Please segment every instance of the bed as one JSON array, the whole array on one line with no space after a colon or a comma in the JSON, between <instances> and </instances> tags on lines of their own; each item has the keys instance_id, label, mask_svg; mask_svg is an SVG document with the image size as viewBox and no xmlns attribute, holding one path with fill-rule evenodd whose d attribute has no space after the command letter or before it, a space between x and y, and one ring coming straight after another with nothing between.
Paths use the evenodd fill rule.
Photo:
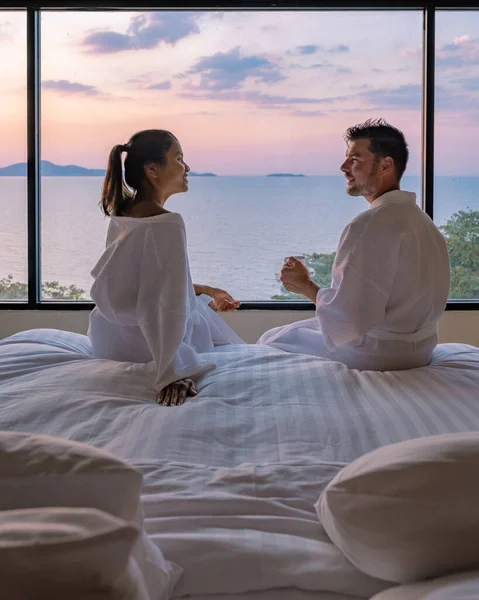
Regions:
<instances>
[{"instance_id":1,"label":"bed","mask_svg":"<svg viewBox=\"0 0 479 600\"><path fill-rule=\"evenodd\" d=\"M57 330L38 329L17 334L0 341L0 429L43 433L92 444L122 457L141 470L144 477L143 500L147 530L167 558L181 565L185 571L175 590L175 596L207 600L363 600L392 585L358 572L332 544L319 524L313 505L324 487L344 465L372 449L403 440L449 432L479 430L479 349L465 344L442 344L437 347L430 367L400 372L356 372L341 364L309 356L288 354L264 346L224 346L208 356L218 367L199 381L199 395L179 408L158 407L151 384L154 376L147 366L92 358L87 337Z\"/></svg>"}]
</instances>

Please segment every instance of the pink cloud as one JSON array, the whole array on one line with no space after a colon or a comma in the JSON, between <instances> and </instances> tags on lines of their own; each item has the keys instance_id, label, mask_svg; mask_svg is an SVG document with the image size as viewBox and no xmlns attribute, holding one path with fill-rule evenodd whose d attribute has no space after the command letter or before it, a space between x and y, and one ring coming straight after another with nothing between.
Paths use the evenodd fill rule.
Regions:
<instances>
[{"instance_id":1,"label":"pink cloud","mask_svg":"<svg viewBox=\"0 0 479 600\"><path fill-rule=\"evenodd\" d=\"M401 56L405 58L415 58L421 55L422 53L422 44L420 44L415 48L406 48L401 51Z\"/></svg>"}]
</instances>

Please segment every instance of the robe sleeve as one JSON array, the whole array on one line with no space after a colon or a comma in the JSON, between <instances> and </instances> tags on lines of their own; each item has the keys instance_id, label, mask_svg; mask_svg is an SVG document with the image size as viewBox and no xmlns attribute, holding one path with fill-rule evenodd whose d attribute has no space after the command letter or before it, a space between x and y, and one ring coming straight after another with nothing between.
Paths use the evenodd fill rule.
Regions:
<instances>
[{"instance_id":1,"label":"robe sleeve","mask_svg":"<svg viewBox=\"0 0 479 600\"><path fill-rule=\"evenodd\" d=\"M191 315L190 304L191 296L194 292L188 267L185 230L180 226L170 224L160 229L149 227L145 238L136 309L138 324L147 342L155 363L156 371L155 388L158 392L171 383L180 379L197 377L214 368L214 364L200 358L195 349L184 341L189 319Z\"/></svg>"},{"instance_id":2,"label":"robe sleeve","mask_svg":"<svg viewBox=\"0 0 479 600\"><path fill-rule=\"evenodd\" d=\"M146 231L134 232L115 249L107 260L109 271L113 271L115 276L101 278L102 284L92 288L92 298L107 320L123 326L138 326L145 339L153 359L155 374L155 388L158 393L170 383L187 377L195 378L214 368L214 364L201 358L193 347L184 341L191 313L190 294L194 292L189 271L186 250L186 237L184 227L172 222L146 225Z\"/></svg>"},{"instance_id":3,"label":"robe sleeve","mask_svg":"<svg viewBox=\"0 0 479 600\"><path fill-rule=\"evenodd\" d=\"M326 345L331 350L360 339L369 331L383 323L387 306L396 275L401 243L401 230L382 220L380 209L372 214L353 221L343 232L333 266L331 287L319 291L316 300L316 312Z\"/></svg>"}]
</instances>

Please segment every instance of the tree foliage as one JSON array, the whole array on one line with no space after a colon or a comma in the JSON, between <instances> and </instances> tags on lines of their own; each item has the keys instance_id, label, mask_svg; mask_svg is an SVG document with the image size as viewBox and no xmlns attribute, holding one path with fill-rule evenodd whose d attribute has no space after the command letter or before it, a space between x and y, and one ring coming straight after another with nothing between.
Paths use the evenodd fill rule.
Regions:
<instances>
[{"instance_id":1,"label":"tree foliage","mask_svg":"<svg viewBox=\"0 0 479 600\"><path fill-rule=\"evenodd\" d=\"M448 248L451 266L451 279L450 298L461 299L479 299L479 211L460 211L452 215L445 225L440 228L446 240Z\"/></svg>"},{"instance_id":2,"label":"tree foliage","mask_svg":"<svg viewBox=\"0 0 479 600\"><path fill-rule=\"evenodd\" d=\"M72 301L87 300L82 295L86 292L82 289L78 288L74 285L65 286L56 281L44 282L42 286L42 298L46 300L74 300ZM0 280L0 299L4 301L13 300L26 300L28 296L28 287L26 283L16 282L11 274Z\"/></svg>"}]
</instances>

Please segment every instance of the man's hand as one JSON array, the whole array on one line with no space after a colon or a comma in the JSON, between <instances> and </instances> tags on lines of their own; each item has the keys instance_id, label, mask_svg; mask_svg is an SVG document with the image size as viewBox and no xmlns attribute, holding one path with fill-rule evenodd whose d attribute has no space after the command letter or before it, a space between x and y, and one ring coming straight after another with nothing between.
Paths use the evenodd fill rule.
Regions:
<instances>
[{"instance_id":1,"label":"man's hand","mask_svg":"<svg viewBox=\"0 0 479 600\"><path fill-rule=\"evenodd\" d=\"M212 309L216 311L225 312L229 312L237 310L241 303L235 300L224 290L218 288L214 288L208 287L206 293L213 298L213 301L209 304Z\"/></svg>"},{"instance_id":2,"label":"man's hand","mask_svg":"<svg viewBox=\"0 0 479 600\"><path fill-rule=\"evenodd\" d=\"M188 396L196 396L197 392L194 383L191 379L184 379L177 381L170 384L161 390L157 397L157 403L163 406L178 406L183 404Z\"/></svg>"},{"instance_id":3,"label":"man's hand","mask_svg":"<svg viewBox=\"0 0 479 600\"><path fill-rule=\"evenodd\" d=\"M302 263L293 257L289 257L282 267L280 278L286 290L292 292L304 295L314 303L316 302L316 295L320 288L316 283L311 280L308 270Z\"/></svg>"}]
</instances>

